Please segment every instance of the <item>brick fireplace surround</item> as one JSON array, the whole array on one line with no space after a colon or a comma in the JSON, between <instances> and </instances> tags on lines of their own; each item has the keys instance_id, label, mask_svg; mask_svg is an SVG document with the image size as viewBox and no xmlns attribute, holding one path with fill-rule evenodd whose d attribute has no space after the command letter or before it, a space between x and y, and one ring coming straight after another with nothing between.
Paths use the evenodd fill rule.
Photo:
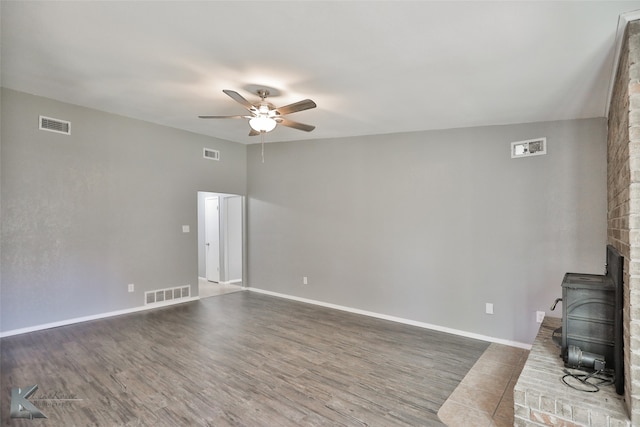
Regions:
<instances>
[{"instance_id":1,"label":"brick fireplace surround","mask_svg":"<svg viewBox=\"0 0 640 427\"><path fill-rule=\"evenodd\" d=\"M514 390L514 425L523 427L546 426L582 426L605 427L640 426L640 22L636 13L632 18L621 16L621 22L627 23L625 32L621 40L621 48L609 108L607 150L607 243L613 245L624 258L624 310L623 323L625 378L625 392L623 397L617 396L612 389L596 393L570 392L560 381L562 364L558 357L559 351L550 340L551 332L560 325L559 319L547 319L542 325L524 369ZM549 367L554 371L552 376L548 371Z\"/></svg>"},{"instance_id":2,"label":"brick fireplace surround","mask_svg":"<svg viewBox=\"0 0 640 427\"><path fill-rule=\"evenodd\" d=\"M609 111L607 160L608 218L607 235L608 243L616 247L624 258L624 314L623 323L625 378L625 396L626 408L633 425L640 425L640 19L628 23L621 50Z\"/></svg>"}]
</instances>

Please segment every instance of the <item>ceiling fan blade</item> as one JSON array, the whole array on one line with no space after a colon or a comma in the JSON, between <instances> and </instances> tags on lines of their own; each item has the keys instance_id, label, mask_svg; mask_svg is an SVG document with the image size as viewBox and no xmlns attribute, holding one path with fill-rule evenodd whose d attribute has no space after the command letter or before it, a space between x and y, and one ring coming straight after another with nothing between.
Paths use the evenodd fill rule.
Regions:
<instances>
[{"instance_id":1,"label":"ceiling fan blade","mask_svg":"<svg viewBox=\"0 0 640 427\"><path fill-rule=\"evenodd\" d=\"M250 136L256 136L261 134L261 133L257 131L252 128L251 129L249 135Z\"/></svg>"},{"instance_id":2,"label":"ceiling fan blade","mask_svg":"<svg viewBox=\"0 0 640 427\"><path fill-rule=\"evenodd\" d=\"M278 124L288 127L308 132L314 131L315 127L316 126L301 123L289 120L282 118L280 118L276 120Z\"/></svg>"},{"instance_id":3,"label":"ceiling fan blade","mask_svg":"<svg viewBox=\"0 0 640 427\"><path fill-rule=\"evenodd\" d=\"M276 108L276 112L281 115L285 115L305 110L313 108L317 106L315 102L309 99L304 99L306 100L299 101L295 103L287 105L282 107Z\"/></svg>"},{"instance_id":4,"label":"ceiling fan blade","mask_svg":"<svg viewBox=\"0 0 640 427\"><path fill-rule=\"evenodd\" d=\"M256 108L241 95L238 93L234 91L225 89L223 92L249 110L252 110Z\"/></svg>"},{"instance_id":5,"label":"ceiling fan blade","mask_svg":"<svg viewBox=\"0 0 640 427\"><path fill-rule=\"evenodd\" d=\"M243 116L239 115L229 116L224 116L204 115L200 115L199 118L208 119L235 119L246 118L250 118L253 116Z\"/></svg>"}]
</instances>

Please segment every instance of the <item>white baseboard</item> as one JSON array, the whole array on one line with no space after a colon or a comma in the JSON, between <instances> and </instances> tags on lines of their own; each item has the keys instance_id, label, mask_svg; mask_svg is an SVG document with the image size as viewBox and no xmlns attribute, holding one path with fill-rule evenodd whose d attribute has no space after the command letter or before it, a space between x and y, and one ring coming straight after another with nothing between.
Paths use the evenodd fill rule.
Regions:
<instances>
[{"instance_id":1,"label":"white baseboard","mask_svg":"<svg viewBox=\"0 0 640 427\"><path fill-rule=\"evenodd\" d=\"M101 319L148 310L199 300L199 297L189 297L175 300L165 301L132 308L93 315L69 319L61 321L38 325L30 327L11 330L3 332L0 332L0 338L48 329L58 327L89 321Z\"/></svg>"},{"instance_id":2,"label":"white baseboard","mask_svg":"<svg viewBox=\"0 0 640 427\"><path fill-rule=\"evenodd\" d=\"M246 290L264 294L288 299L311 304L367 316L423 328L479 340L530 350L532 346L526 343L501 339L484 335L469 332L426 323L364 310L313 300L251 287L247 287Z\"/></svg>"},{"instance_id":3,"label":"white baseboard","mask_svg":"<svg viewBox=\"0 0 640 427\"><path fill-rule=\"evenodd\" d=\"M242 287L245 290L316 305L362 315L438 331L484 341L496 343L531 350L531 344L512 341L445 327L364 310L294 296L251 287ZM127 314L199 300L199 297L190 297L177 300L161 302L122 310L75 318L23 328L0 332L0 338L53 328L94 320L102 319Z\"/></svg>"}]
</instances>

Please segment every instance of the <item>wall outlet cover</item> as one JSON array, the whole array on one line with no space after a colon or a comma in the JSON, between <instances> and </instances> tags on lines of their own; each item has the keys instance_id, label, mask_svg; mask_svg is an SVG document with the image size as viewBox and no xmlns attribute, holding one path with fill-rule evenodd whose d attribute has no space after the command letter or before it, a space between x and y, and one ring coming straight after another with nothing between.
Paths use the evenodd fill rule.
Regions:
<instances>
[{"instance_id":1,"label":"wall outlet cover","mask_svg":"<svg viewBox=\"0 0 640 427\"><path fill-rule=\"evenodd\" d=\"M493 308L493 304L491 303L486 303L486 314L494 314Z\"/></svg>"}]
</instances>

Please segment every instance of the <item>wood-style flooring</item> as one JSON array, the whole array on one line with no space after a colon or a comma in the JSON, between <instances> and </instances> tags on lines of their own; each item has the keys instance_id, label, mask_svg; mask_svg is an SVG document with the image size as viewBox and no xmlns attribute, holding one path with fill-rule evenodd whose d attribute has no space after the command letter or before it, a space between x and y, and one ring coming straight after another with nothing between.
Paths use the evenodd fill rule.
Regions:
<instances>
[{"instance_id":1,"label":"wood-style flooring","mask_svg":"<svg viewBox=\"0 0 640 427\"><path fill-rule=\"evenodd\" d=\"M440 426L437 411L489 345L485 342L255 293L243 291L156 310L57 328L1 339L0 402L2 426L274 426ZM40 387L29 400L46 415L47 419L11 419L9 415L11 387L26 387L34 384Z\"/></svg>"}]
</instances>

